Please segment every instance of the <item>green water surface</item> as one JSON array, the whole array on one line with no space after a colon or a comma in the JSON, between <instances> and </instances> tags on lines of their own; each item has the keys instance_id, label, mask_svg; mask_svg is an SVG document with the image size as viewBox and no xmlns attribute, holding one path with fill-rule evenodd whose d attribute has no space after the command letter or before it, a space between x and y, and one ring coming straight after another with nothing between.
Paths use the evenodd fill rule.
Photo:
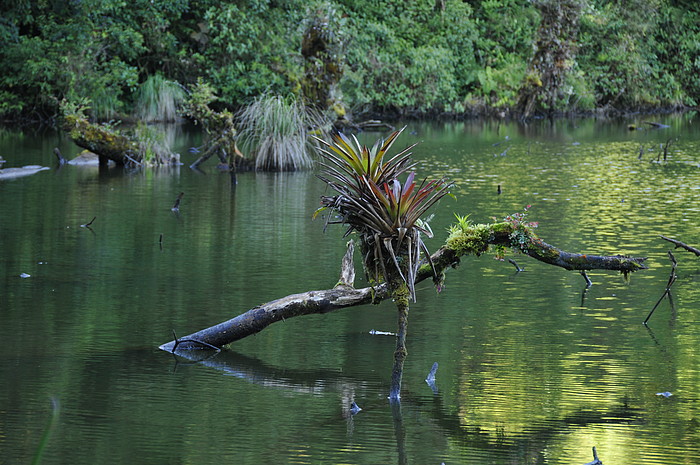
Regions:
<instances>
[{"instance_id":1,"label":"green water surface","mask_svg":"<svg viewBox=\"0 0 700 465\"><path fill-rule=\"evenodd\" d=\"M629 283L613 271L593 271L589 290L580 275L509 253L526 271L489 256L464 258L460 267L448 273L445 289L439 295L427 281L418 286L417 302L411 306L404 390L399 410L387 401L394 342L392 336L372 335L369 330L395 331L396 315L391 302L287 320L235 344L216 356L194 362L157 350L161 343L228 319L259 304L294 293L334 286L345 249L344 229L311 218L326 187L311 173L240 173L237 187L209 161L199 173L186 168L197 156L187 150L202 141L195 129L168 128L169 138L185 165L179 168L130 172L55 165L53 147L73 156L80 150L57 132L0 129L0 153L7 167L40 164L52 169L0 184L0 464L32 463L56 400L60 406L41 464L581 464L591 461L593 445L604 464L700 464L700 258L676 249L678 281L645 327L642 322L665 289L671 268L665 234L700 248L700 123L693 113L679 116L636 117L617 121L589 119L533 122L527 125L511 122L410 123L396 146L422 142L413 150L419 177L447 176L455 182L455 199L443 198L431 223L436 238L425 240L432 251L440 246L455 212L485 223L531 206L528 220L539 222L538 234L547 242L572 252L645 256L650 269L633 274ZM424 380L434 362L439 363L435 393ZM170 210L179 192L185 193L178 215ZM348 410L352 400L364 409L353 417ZM653 120L669 126L653 130L644 120ZM368 143L383 134L360 134ZM670 138L666 162L659 155ZM628 131L630 122L646 129ZM90 228L80 227L95 217Z\"/></svg>"}]
</instances>

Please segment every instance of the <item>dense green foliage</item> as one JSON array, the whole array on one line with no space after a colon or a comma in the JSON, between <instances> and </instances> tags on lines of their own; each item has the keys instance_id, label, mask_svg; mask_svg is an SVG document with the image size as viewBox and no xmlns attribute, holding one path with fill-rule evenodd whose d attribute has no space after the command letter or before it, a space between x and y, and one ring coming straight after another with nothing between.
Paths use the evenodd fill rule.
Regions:
<instances>
[{"instance_id":1,"label":"dense green foliage","mask_svg":"<svg viewBox=\"0 0 700 465\"><path fill-rule=\"evenodd\" d=\"M237 0L226 2L207 0L88 0L69 2L54 0L23 0L0 5L0 118L14 121L22 116L45 119L55 115L60 99L90 99L94 117L107 118L134 112L139 88L154 75L187 87L201 78L213 86L223 105L234 108L266 92L284 94L304 92L304 76L309 74L308 56L302 54L302 39L322 13L327 15L332 42L333 76L339 79L337 93L354 112L390 112L395 114L472 112L513 108L526 77L540 23L540 4L555 0L467 0L436 0L371 2L367 0L304 1L300 0ZM605 108L613 110L695 105L700 101L700 7L693 0L580 0L582 13L566 83L558 92L555 109L571 111Z\"/></svg>"}]
</instances>

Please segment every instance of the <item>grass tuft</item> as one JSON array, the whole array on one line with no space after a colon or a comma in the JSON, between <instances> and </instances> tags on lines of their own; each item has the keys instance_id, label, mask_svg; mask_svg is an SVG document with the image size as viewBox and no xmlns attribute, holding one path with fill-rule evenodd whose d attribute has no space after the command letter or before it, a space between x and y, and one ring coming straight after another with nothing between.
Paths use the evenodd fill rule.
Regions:
<instances>
[{"instance_id":1,"label":"grass tuft","mask_svg":"<svg viewBox=\"0 0 700 465\"><path fill-rule=\"evenodd\" d=\"M179 162L179 154L171 152L170 148L174 138L174 129L160 125L147 125L143 123L139 123L135 128L134 135L139 145L139 150L143 158L143 163L150 166L176 164Z\"/></svg>"},{"instance_id":2,"label":"grass tuft","mask_svg":"<svg viewBox=\"0 0 700 465\"><path fill-rule=\"evenodd\" d=\"M187 97L186 91L177 83L166 79L160 74L156 74L148 77L138 88L136 95L134 114L139 119L146 122L169 122L176 121L179 116L179 108Z\"/></svg>"},{"instance_id":3,"label":"grass tuft","mask_svg":"<svg viewBox=\"0 0 700 465\"><path fill-rule=\"evenodd\" d=\"M267 94L257 98L237 114L238 125L240 129L239 136L240 145L244 153L250 154L255 160L256 170L273 171L294 171L310 168L314 162L310 154L313 150L308 137L310 132L327 125L323 118L306 107L294 96L285 97Z\"/></svg>"}]
</instances>

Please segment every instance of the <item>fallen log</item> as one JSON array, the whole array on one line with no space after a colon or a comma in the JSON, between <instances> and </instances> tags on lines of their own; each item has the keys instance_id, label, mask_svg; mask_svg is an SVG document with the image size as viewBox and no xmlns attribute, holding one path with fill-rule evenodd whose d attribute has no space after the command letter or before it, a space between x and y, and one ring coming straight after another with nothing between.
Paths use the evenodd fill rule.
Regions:
<instances>
[{"instance_id":1,"label":"fallen log","mask_svg":"<svg viewBox=\"0 0 700 465\"><path fill-rule=\"evenodd\" d=\"M343 261L340 280L333 289L317 290L290 295L258 306L227 321L161 345L159 349L172 352L176 349L198 349L209 346L219 348L260 331L273 323L297 316L328 313L337 310L381 301L390 296L388 285L384 283L377 286L359 289L353 288L354 275L352 257L354 248L351 241ZM431 278L440 290L447 270L458 265L463 255L480 255L488 250L491 246L516 248L531 257L548 264L571 270L616 270L626 274L646 268L643 258L626 257L621 255L609 256L588 255L566 252L543 242L528 228L523 228L508 222L502 222L486 225L465 225L459 228L453 228L445 244L431 256L431 263L425 262L416 273L415 283Z\"/></svg>"},{"instance_id":2,"label":"fallen log","mask_svg":"<svg viewBox=\"0 0 700 465\"><path fill-rule=\"evenodd\" d=\"M139 163L143 157L139 152L138 144L134 141L109 129L88 122L87 120L76 115L64 115L62 128L66 131L73 142L80 147L88 150L98 155L100 165L105 166L110 159L118 165L124 165L129 164L132 160Z\"/></svg>"},{"instance_id":3,"label":"fallen log","mask_svg":"<svg viewBox=\"0 0 700 465\"><path fill-rule=\"evenodd\" d=\"M179 155L172 152L153 141L145 140L141 141L126 135L110 127L91 123L79 113L67 113L63 115L61 127L69 136L76 145L98 155L99 166L107 166L110 160L119 165L134 165L138 166L149 165L163 165L179 163Z\"/></svg>"}]
</instances>

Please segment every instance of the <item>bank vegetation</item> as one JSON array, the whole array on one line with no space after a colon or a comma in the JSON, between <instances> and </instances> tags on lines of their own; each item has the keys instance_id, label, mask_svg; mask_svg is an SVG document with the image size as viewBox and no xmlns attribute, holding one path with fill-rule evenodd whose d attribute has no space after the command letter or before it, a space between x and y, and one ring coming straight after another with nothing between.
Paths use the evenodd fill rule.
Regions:
<instances>
[{"instance_id":1,"label":"bank vegetation","mask_svg":"<svg viewBox=\"0 0 700 465\"><path fill-rule=\"evenodd\" d=\"M86 0L79 2L32 1L4 2L0 9L0 121L7 122L53 121L59 114L60 101L90 101L90 117L96 120L124 119L155 120L176 118L176 109L197 81L209 84L218 97L216 110L236 111L265 94L298 96L315 109L329 112L340 121L373 115L400 117L467 117L476 115L531 116L565 113L646 111L697 106L700 99L700 4L692 0L533 0L475 1L447 0L379 2L365 1L240 0L228 2L180 0Z\"/></svg>"}]
</instances>

